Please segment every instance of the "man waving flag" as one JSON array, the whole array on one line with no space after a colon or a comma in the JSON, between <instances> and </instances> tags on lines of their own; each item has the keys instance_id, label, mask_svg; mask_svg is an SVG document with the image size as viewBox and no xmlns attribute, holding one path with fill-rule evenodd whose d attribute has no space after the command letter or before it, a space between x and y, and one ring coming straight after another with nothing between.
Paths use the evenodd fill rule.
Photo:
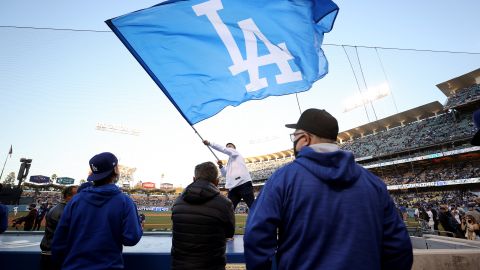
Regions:
<instances>
[{"instance_id":1,"label":"man waving flag","mask_svg":"<svg viewBox=\"0 0 480 270\"><path fill-rule=\"evenodd\" d=\"M307 91L315 81L323 77L327 72L327 62L321 48L324 33L331 30L338 11L336 4L329 0L196 0L184 1L172 0L106 21L109 26L149 74L191 126L216 114L229 105L236 106L246 101Z\"/></svg>"}]
</instances>

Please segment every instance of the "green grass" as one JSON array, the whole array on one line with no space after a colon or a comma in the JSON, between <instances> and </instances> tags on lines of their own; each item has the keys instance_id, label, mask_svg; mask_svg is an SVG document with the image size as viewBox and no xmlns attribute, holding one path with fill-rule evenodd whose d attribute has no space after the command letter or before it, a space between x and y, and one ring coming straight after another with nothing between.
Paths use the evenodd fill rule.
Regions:
<instances>
[{"instance_id":1,"label":"green grass","mask_svg":"<svg viewBox=\"0 0 480 270\"><path fill-rule=\"evenodd\" d=\"M158 212L142 211L146 217L145 224L145 228L144 226L145 231L171 231L172 227L171 212ZM247 215L245 214L236 214L236 227L235 234L244 234L244 229L246 221Z\"/></svg>"}]
</instances>

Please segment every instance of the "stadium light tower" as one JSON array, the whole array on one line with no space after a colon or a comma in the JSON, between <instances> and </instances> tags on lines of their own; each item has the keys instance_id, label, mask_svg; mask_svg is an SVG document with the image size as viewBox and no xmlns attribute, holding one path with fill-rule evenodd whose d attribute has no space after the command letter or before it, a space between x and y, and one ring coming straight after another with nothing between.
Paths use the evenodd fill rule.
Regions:
<instances>
[{"instance_id":1,"label":"stadium light tower","mask_svg":"<svg viewBox=\"0 0 480 270\"><path fill-rule=\"evenodd\" d=\"M20 161L21 163L19 171L17 177L18 182L19 180L18 187L20 187L22 182L28 175L32 160L33 159L21 158Z\"/></svg>"}]
</instances>

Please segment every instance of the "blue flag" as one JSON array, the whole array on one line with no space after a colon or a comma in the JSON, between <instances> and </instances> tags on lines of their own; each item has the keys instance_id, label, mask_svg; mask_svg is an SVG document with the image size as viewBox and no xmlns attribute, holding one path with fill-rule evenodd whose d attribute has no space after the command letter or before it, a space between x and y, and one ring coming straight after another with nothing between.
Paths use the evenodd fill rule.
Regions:
<instances>
[{"instance_id":1,"label":"blue flag","mask_svg":"<svg viewBox=\"0 0 480 270\"><path fill-rule=\"evenodd\" d=\"M144 68L186 120L192 125L213 116L229 105L236 106L246 101L301 92L309 89L315 81L323 77L328 72L327 63L321 47L324 33L331 30L338 11L337 5L329 0L191 0L187 1L169 1L105 21Z\"/></svg>"}]
</instances>

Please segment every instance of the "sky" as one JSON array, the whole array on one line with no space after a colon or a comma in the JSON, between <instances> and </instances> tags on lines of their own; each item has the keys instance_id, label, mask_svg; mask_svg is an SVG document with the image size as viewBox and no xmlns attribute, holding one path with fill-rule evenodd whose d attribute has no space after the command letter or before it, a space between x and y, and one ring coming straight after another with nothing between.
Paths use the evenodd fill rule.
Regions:
<instances>
[{"instance_id":1,"label":"sky","mask_svg":"<svg viewBox=\"0 0 480 270\"><path fill-rule=\"evenodd\" d=\"M445 1L383 1L377 0L349 1L343 0L335 1L340 8L333 30L325 35L323 48L329 63L329 73L306 92L244 103L237 107L228 107L218 114L191 127L183 118L124 46L105 24L105 20L154 5L160 1L141 0L133 1L120 0L48 1L2 0L0 6L0 167L6 161L2 181L9 172L18 173L21 157L33 159L29 175L59 176L85 179L89 171L88 160L97 153L108 151L117 155L120 164L137 168L134 177L136 181L161 183L166 182L185 187L192 179L194 166L205 161L214 161L215 157L202 143L199 134L205 139L222 144L233 141L244 158L286 150L292 147L288 134L293 133L283 125L297 121L301 111L311 108L326 109L338 119L341 132L433 101L446 102L446 97L435 85L480 68L480 42L478 13L480 2L475 0ZM373 103L374 113L371 107L367 107L368 117L363 107L344 113L341 104L349 97L360 92L354 77L357 76L362 91L388 82L392 94ZM138 130L138 136L96 130L98 122ZM474 54L381 49L379 47L460 52L473 52ZM90 30L97 32L19 28L20 27ZM10 159L7 154L13 145L13 154ZM354 47L332 46L336 44L358 46ZM219 159L227 159L225 155L217 153ZM375 47L380 49L364 48L360 46Z\"/></svg>"}]
</instances>

